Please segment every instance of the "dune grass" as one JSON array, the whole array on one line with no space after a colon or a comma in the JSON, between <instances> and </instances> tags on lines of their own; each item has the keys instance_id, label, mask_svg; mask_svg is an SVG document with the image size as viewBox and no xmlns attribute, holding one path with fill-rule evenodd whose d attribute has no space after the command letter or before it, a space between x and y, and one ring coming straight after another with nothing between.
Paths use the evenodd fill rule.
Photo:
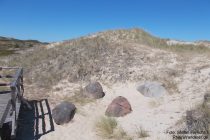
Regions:
<instances>
[{"instance_id":1,"label":"dune grass","mask_svg":"<svg viewBox=\"0 0 210 140\"><path fill-rule=\"evenodd\" d=\"M103 138L105 139L122 140L132 140L132 137L127 134L122 127L119 126L117 120L115 118L107 117L101 117L99 121L97 121L95 127L96 127L96 131L97 135L98 135Z\"/></svg>"},{"instance_id":2,"label":"dune grass","mask_svg":"<svg viewBox=\"0 0 210 140\"><path fill-rule=\"evenodd\" d=\"M96 123L96 130L98 135L104 138L113 138L114 136L114 130L117 126L118 124L116 120L117 119L107 117L103 117L97 122Z\"/></svg>"},{"instance_id":3,"label":"dune grass","mask_svg":"<svg viewBox=\"0 0 210 140\"><path fill-rule=\"evenodd\" d=\"M186 125L186 129L190 131L203 131L208 132L210 129L210 107L209 109L208 104L206 107L206 103L205 100L203 104L200 104L195 107L195 108L186 112L186 116L185 121Z\"/></svg>"},{"instance_id":4,"label":"dune grass","mask_svg":"<svg viewBox=\"0 0 210 140\"><path fill-rule=\"evenodd\" d=\"M149 137L149 133L144 129L140 126L138 127L136 127L136 133L138 138L142 138Z\"/></svg>"},{"instance_id":5,"label":"dune grass","mask_svg":"<svg viewBox=\"0 0 210 140\"><path fill-rule=\"evenodd\" d=\"M87 104L95 101L95 100L84 96L82 92L84 91L81 89L80 89L76 91L75 92L73 96L66 96L65 95L64 100L74 103L74 104L83 106Z\"/></svg>"},{"instance_id":6,"label":"dune grass","mask_svg":"<svg viewBox=\"0 0 210 140\"><path fill-rule=\"evenodd\" d=\"M125 130L121 127L118 127L115 131L113 139L116 140L133 140L133 137L129 136Z\"/></svg>"}]
</instances>

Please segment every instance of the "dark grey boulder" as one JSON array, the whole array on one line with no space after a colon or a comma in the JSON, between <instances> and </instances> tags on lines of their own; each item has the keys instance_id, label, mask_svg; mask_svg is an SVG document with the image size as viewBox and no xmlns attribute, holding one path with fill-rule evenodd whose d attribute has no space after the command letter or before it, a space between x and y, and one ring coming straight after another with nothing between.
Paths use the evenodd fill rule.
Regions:
<instances>
[{"instance_id":1,"label":"dark grey boulder","mask_svg":"<svg viewBox=\"0 0 210 140\"><path fill-rule=\"evenodd\" d=\"M93 82L89 84L85 87L83 91L83 95L86 97L97 99L102 98L105 96L105 92L104 94L103 89L100 83L98 82Z\"/></svg>"},{"instance_id":2,"label":"dark grey boulder","mask_svg":"<svg viewBox=\"0 0 210 140\"><path fill-rule=\"evenodd\" d=\"M65 101L63 101L63 102L56 106L52 111L52 118L53 118L55 123L59 125L61 125L67 123L72 120L75 114L76 109L75 105L69 102Z\"/></svg>"},{"instance_id":3,"label":"dark grey boulder","mask_svg":"<svg viewBox=\"0 0 210 140\"><path fill-rule=\"evenodd\" d=\"M143 95L147 97L153 97L158 98L156 97L161 97L166 94L166 90L165 89L162 85L162 83L156 82L145 82L144 84L137 86L137 90Z\"/></svg>"},{"instance_id":4,"label":"dark grey boulder","mask_svg":"<svg viewBox=\"0 0 210 140\"><path fill-rule=\"evenodd\" d=\"M130 104L126 98L121 96L118 96L118 97L114 99L108 107L105 113L106 116L113 117L121 117L126 115L130 113L131 113L132 109Z\"/></svg>"}]
</instances>

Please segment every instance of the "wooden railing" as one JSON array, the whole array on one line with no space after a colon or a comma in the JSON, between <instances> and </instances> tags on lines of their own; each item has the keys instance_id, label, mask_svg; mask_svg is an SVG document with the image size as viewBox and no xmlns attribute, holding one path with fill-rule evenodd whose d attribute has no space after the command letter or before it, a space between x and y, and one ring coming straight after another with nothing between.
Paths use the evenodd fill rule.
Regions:
<instances>
[{"instance_id":1,"label":"wooden railing","mask_svg":"<svg viewBox=\"0 0 210 140\"><path fill-rule=\"evenodd\" d=\"M30 110L31 108L31 107L29 103L23 98L24 89L23 82L23 68L13 67L0 67L0 71L4 71L3 70L7 71L11 70L16 71L14 75L8 74L4 75L0 75L0 79L6 78L7 80L8 78L12 81L8 83L5 82L1 83L0 82L0 87L6 87L11 90L7 91L0 91L6 94L7 93L11 93L11 97L10 102L11 100L11 105L12 117L6 118L5 122L12 122L12 131L11 135L15 135L15 133L17 122L19 111L20 104L22 103L26 104L26 105Z\"/></svg>"},{"instance_id":2,"label":"wooden railing","mask_svg":"<svg viewBox=\"0 0 210 140\"><path fill-rule=\"evenodd\" d=\"M15 74L13 82L10 85L11 91L12 95L11 93L11 98L12 108L15 114L15 121L16 121L18 117L17 114L19 114L18 110L20 109L16 110L17 109L16 105L17 101L19 103L21 103L22 98L24 90L23 83L23 70L24 69L21 68L17 69L16 74Z\"/></svg>"},{"instance_id":3,"label":"wooden railing","mask_svg":"<svg viewBox=\"0 0 210 140\"><path fill-rule=\"evenodd\" d=\"M11 67L0 67L0 70L16 70L16 71L15 75L0 75L0 78L11 78L12 80L12 82L8 83L0 83L1 88L3 85L4 87L7 86L7 87L9 86L11 90L11 101L14 108L15 109L16 100L19 99L19 101L20 101L23 95L24 90L23 81L23 68Z\"/></svg>"}]
</instances>

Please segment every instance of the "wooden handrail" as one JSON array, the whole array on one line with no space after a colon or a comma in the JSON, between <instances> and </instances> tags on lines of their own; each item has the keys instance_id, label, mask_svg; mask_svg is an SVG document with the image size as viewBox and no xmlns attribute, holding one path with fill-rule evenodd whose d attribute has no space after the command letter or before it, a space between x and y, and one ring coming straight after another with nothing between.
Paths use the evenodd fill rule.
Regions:
<instances>
[{"instance_id":1,"label":"wooden handrail","mask_svg":"<svg viewBox=\"0 0 210 140\"><path fill-rule=\"evenodd\" d=\"M18 83L18 82L22 76L23 74L23 69L21 68L19 68L16 73L14 77L14 81L11 83L11 87L16 87Z\"/></svg>"},{"instance_id":2,"label":"wooden handrail","mask_svg":"<svg viewBox=\"0 0 210 140\"><path fill-rule=\"evenodd\" d=\"M12 78L12 82L10 83L0 83L0 86L3 86L10 87L10 91L3 91L2 95L3 94L5 94L9 93L11 97L9 100L9 105L10 105L8 109L11 109L10 115L12 115L11 119L12 121L12 130L11 135L15 135L15 130L17 125L17 121L19 112L19 105L22 103L26 105L28 109L32 109L32 107L28 102L23 96L24 91L23 80L23 68L11 67L0 67L0 70L5 69L9 69L16 70L16 71L15 75L6 75L4 76L0 75L0 78ZM4 112L7 112L7 113L4 114L8 114L8 111L8 110ZM4 121L3 123L5 122L5 118L3 121ZM7 119L6 123L8 121Z\"/></svg>"},{"instance_id":3,"label":"wooden handrail","mask_svg":"<svg viewBox=\"0 0 210 140\"><path fill-rule=\"evenodd\" d=\"M0 67L0 70L7 69L19 69L19 67Z\"/></svg>"},{"instance_id":4,"label":"wooden handrail","mask_svg":"<svg viewBox=\"0 0 210 140\"><path fill-rule=\"evenodd\" d=\"M0 75L0 78L14 78L14 76L10 75Z\"/></svg>"}]
</instances>

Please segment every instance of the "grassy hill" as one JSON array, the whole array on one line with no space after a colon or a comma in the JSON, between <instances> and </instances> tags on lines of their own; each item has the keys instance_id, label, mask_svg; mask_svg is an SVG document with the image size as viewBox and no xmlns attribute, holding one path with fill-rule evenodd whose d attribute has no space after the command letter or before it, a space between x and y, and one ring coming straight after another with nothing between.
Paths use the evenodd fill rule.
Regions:
<instances>
[{"instance_id":1,"label":"grassy hill","mask_svg":"<svg viewBox=\"0 0 210 140\"><path fill-rule=\"evenodd\" d=\"M209 78L210 66L209 60L210 49L201 44L167 39L162 39L154 36L140 29L130 29L128 30L112 30L93 34L70 40L48 44L41 47L34 47L29 51L25 51L17 55L13 55L4 61L0 60L0 65L7 66L20 66L24 68L24 80L25 90L24 97L33 100L48 99L51 105L55 105L64 100L74 103L79 109L75 117L75 121L62 127L55 126L56 129L53 135L58 136L54 139L59 139L61 132L71 139L74 136L80 136L80 132L75 135L75 131L69 131L70 128L83 128L85 123L89 120L87 126L83 131L85 137L89 138L89 134L85 133L87 129L91 131L93 127L96 123L96 118L104 114L105 109L113 99L119 96L127 97L132 106L133 112L128 117L124 117L125 121L119 121L120 127L124 123L126 127L124 127L125 131L121 135L140 139L144 133L148 132L149 139L166 138L159 137L160 131L164 132L170 128L173 130L180 130L180 128L186 128L187 117L186 112L196 107L200 110L197 106L203 102L203 95L209 92L210 82ZM97 81L101 83L106 94L104 98L92 103L81 96L82 90L91 81ZM148 83L145 81L162 83L160 84L168 91L160 98L150 98L143 96L136 90L136 86ZM129 124L138 124L137 131ZM53 139L53 136L47 134L45 138ZM196 126L202 123L202 117L200 122ZM170 44L168 41L175 42ZM153 117L155 113L157 117ZM149 128L144 126L150 126Z\"/></svg>"},{"instance_id":2,"label":"grassy hill","mask_svg":"<svg viewBox=\"0 0 210 140\"><path fill-rule=\"evenodd\" d=\"M188 52L197 53L205 53L210 52L208 48L202 46L188 45L167 45L166 40L153 36L146 32L140 29L131 29L129 30L114 30L103 32L93 34L79 38L65 41L58 43L46 45L45 47L40 47L36 48L32 51L21 55L14 56L10 61L5 63L5 65L16 66L21 66L25 68L25 73L27 82L32 84L37 87L46 89L50 89L54 85L55 85L62 79L68 79L70 82L87 81L94 77L97 79L109 80L114 82L117 81L121 81L132 80L136 79L141 78L140 76L132 77L129 74L133 72L130 69L142 64L140 63L142 59L146 59L145 56L148 53L147 50L159 49L164 50L169 52L182 53ZM30 41L25 44L26 48L30 46ZM157 59L157 63L158 62L163 60ZM19 41L23 44L25 42ZM148 60L148 64L151 60Z\"/></svg>"}]
</instances>

